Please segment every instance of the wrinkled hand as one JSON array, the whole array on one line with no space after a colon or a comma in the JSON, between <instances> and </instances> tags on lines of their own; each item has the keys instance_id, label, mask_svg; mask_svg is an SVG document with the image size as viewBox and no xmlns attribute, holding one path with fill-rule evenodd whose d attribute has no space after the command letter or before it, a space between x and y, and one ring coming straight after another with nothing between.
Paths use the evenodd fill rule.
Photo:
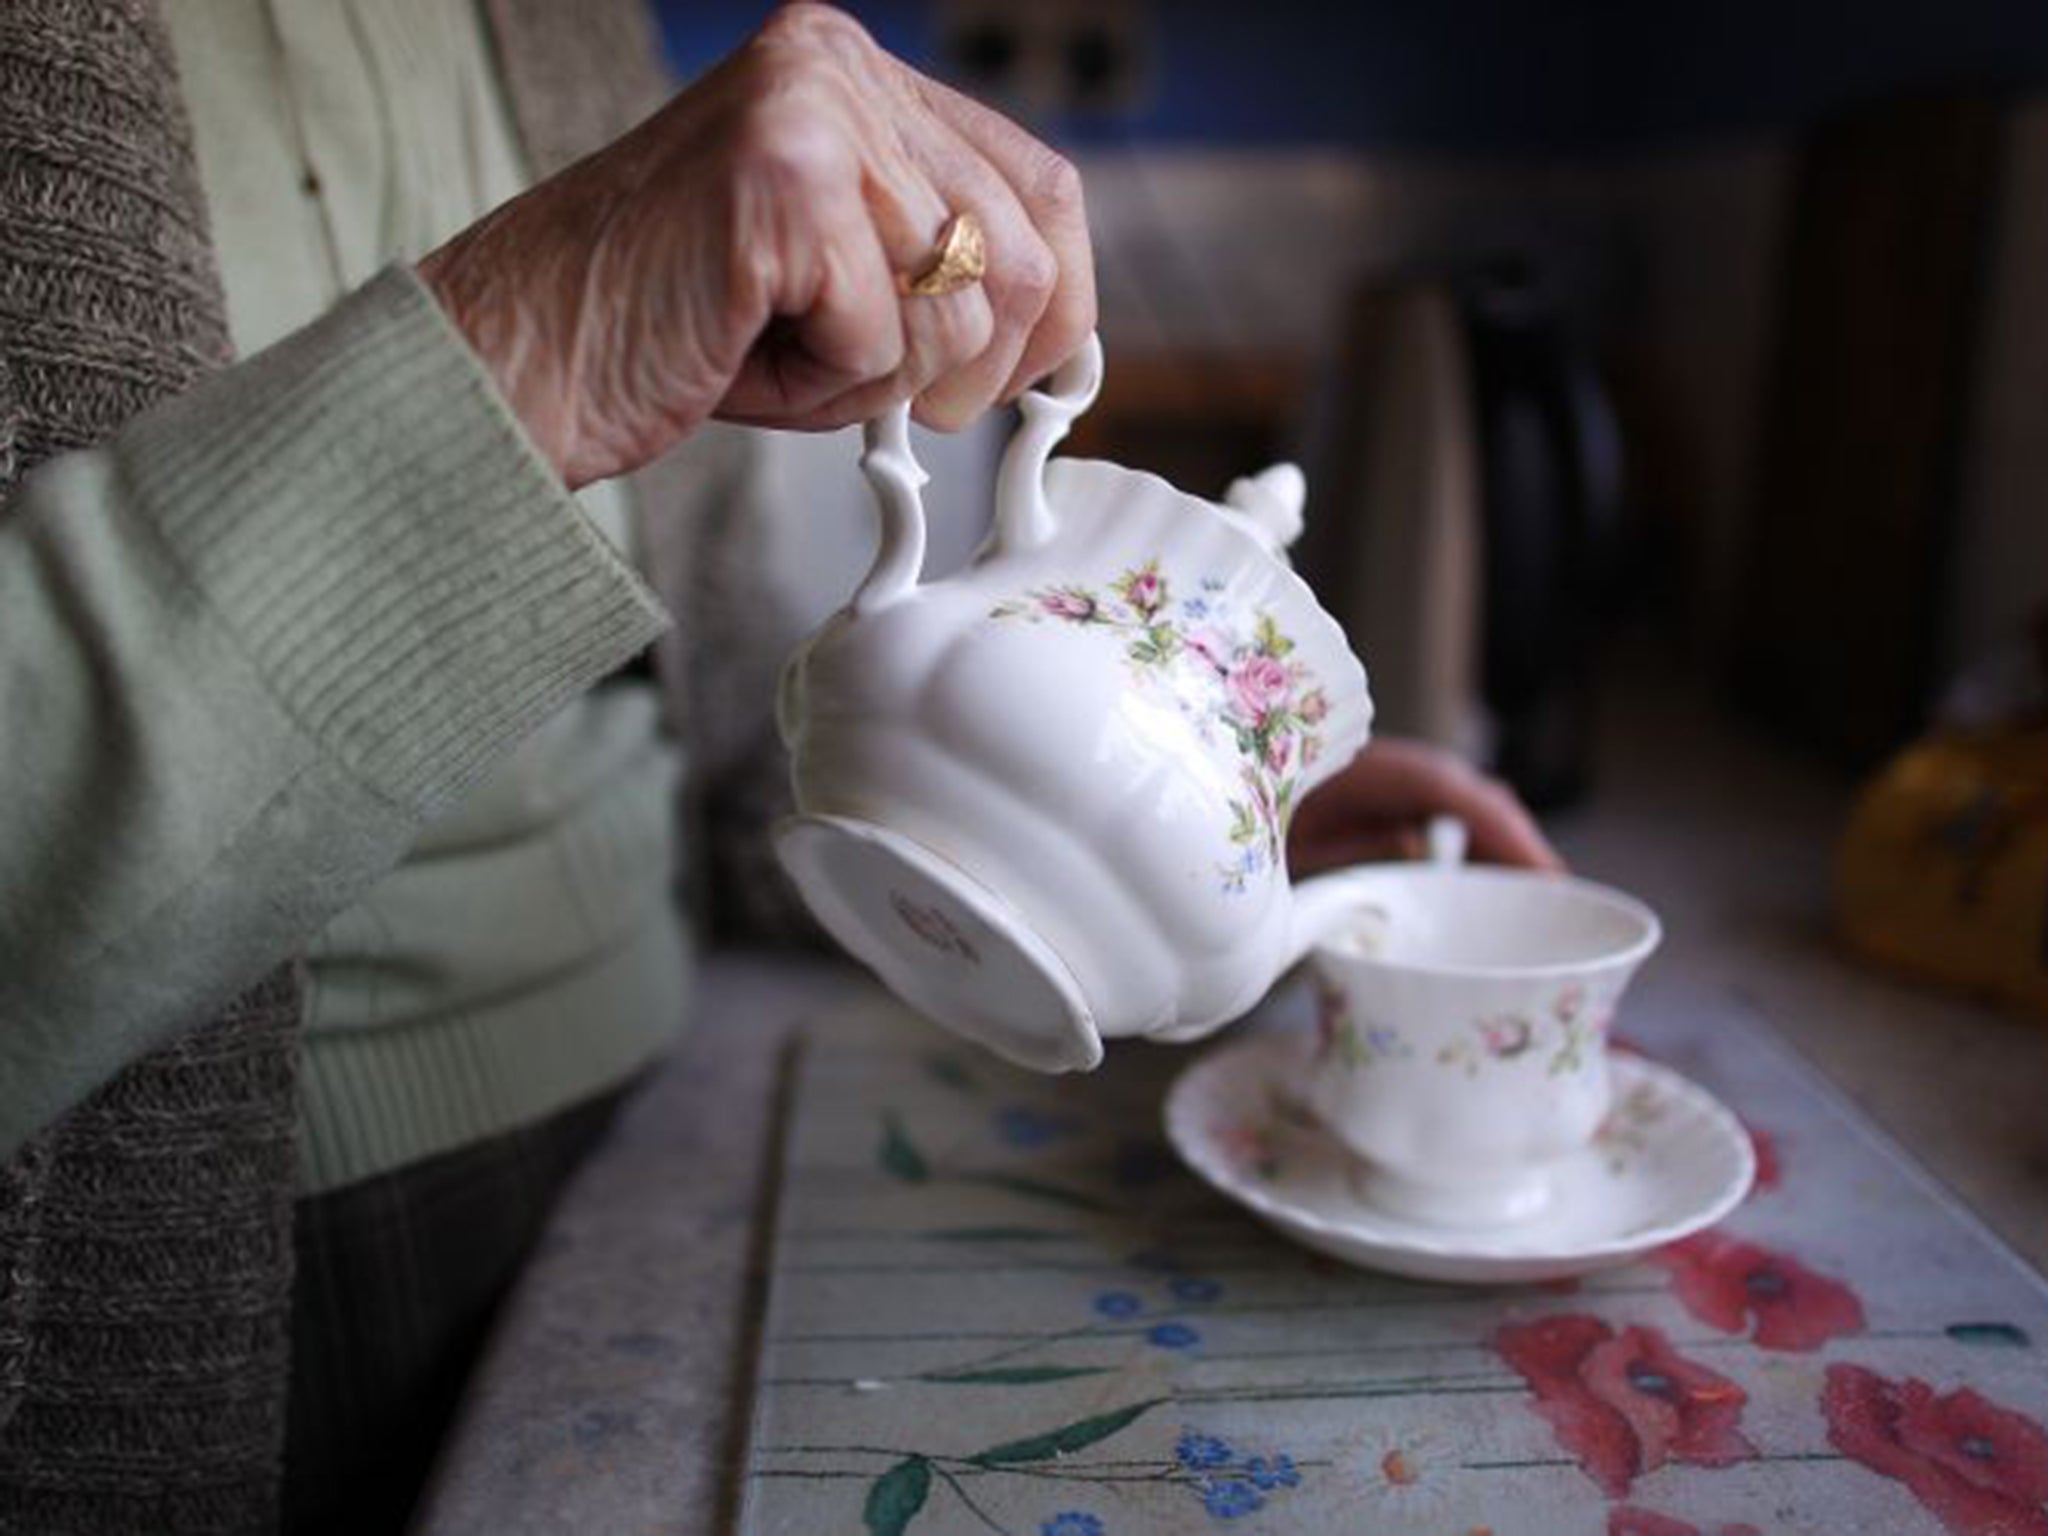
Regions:
<instances>
[{"instance_id":1,"label":"wrinkled hand","mask_svg":"<svg viewBox=\"0 0 2048 1536\"><path fill-rule=\"evenodd\" d=\"M420 274L482 358L533 441L572 487L637 468L710 416L759 425L820 430L866 419L907 398L925 424L955 429L1042 376L1078 348L1095 322L1093 275L1080 184L1070 164L1007 120L913 71L878 48L854 20L823 5L782 9L736 54L625 137L505 205L420 262ZM981 285L944 297L899 297L894 276L920 270L950 215L971 210L986 230L989 272Z\"/></svg>"},{"instance_id":2,"label":"wrinkled hand","mask_svg":"<svg viewBox=\"0 0 2048 1536\"><path fill-rule=\"evenodd\" d=\"M1478 773L1452 754L1416 741L1379 737L1345 769L1300 804L1289 837L1290 869L1298 875L1376 859L1423 857L1427 821L1446 813L1466 823L1471 857L1489 862L1558 871L1565 867L1511 789Z\"/></svg>"}]
</instances>

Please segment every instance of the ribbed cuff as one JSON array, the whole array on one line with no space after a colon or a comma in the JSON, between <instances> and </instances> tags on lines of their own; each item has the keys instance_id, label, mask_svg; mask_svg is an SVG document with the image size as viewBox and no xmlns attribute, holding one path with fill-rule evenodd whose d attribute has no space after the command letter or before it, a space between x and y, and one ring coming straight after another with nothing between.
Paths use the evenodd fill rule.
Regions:
<instances>
[{"instance_id":1,"label":"ribbed cuff","mask_svg":"<svg viewBox=\"0 0 2048 1536\"><path fill-rule=\"evenodd\" d=\"M667 621L658 601L584 516L523 434L476 357L410 269L391 268L284 342L131 422L113 443L122 473L187 579L252 656L286 711L373 789L392 800L425 810L458 790L561 704L651 642Z\"/></svg>"}]
</instances>

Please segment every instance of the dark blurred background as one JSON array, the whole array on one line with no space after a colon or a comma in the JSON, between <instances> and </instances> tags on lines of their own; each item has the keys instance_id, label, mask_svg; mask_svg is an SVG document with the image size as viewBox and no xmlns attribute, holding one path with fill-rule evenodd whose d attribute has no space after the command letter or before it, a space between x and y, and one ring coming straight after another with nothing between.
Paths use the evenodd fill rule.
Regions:
<instances>
[{"instance_id":1,"label":"dark blurred background","mask_svg":"<svg viewBox=\"0 0 2048 1536\"><path fill-rule=\"evenodd\" d=\"M1613 673L1714 698L1812 759L1855 773L1921 730L1956 682L2021 646L2048 588L2048 4L1998 0L1892 7L1734 0L1691 6L1392 0L1343 6L1119 0L893 0L851 6L885 46L1019 117L1081 163L1096 235L1110 381L1076 446L1155 469L1207 495L1274 456L1299 457L1312 483L1303 568L1350 627L1372 671L1384 724L1486 756L1542 806L1568 805L1587 792L1600 699ZM685 75L701 70L756 26L764 6L683 0L664 6L671 52Z\"/></svg>"}]
</instances>

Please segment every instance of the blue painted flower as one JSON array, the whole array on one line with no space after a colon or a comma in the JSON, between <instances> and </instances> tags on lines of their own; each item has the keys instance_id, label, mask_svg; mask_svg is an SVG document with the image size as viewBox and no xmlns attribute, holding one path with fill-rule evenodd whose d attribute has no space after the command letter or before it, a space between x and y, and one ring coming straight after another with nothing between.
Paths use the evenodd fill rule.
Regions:
<instances>
[{"instance_id":1,"label":"blue painted flower","mask_svg":"<svg viewBox=\"0 0 2048 1536\"><path fill-rule=\"evenodd\" d=\"M1228 1466L1233 1459L1234 1452L1228 1443L1217 1437L1190 1431L1182 1434L1176 1445L1175 1455L1181 1465L1192 1470L1206 1470Z\"/></svg>"},{"instance_id":2,"label":"blue painted flower","mask_svg":"<svg viewBox=\"0 0 2048 1536\"><path fill-rule=\"evenodd\" d=\"M1302 1479L1291 1456L1281 1453L1270 1460L1264 1457L1251 1457L1245 1463L1244 1470L1256 1487L1262 1490L1298 1486Z\"/></svg>"},{"instance_id":3,"label":"blue painted flower","mask_svg":"<svg viewBox=\"0 0 2048 1536\"><path fill-rule=\"evenodd\" d=\"M1182 610L1186 617L1193 619L1205 618L1209 612L1209 603L1205 598L1195 597L1184 600L1182 604Z\"/></svg>"},{"instance_id":4,"label":"blue painted flower","mask_svg":"<svg viewBox=\"0 0 2048 1536\"><path fill-rule=\"evenodd\" d=\"M1158 1347L1170 1349L1181 1349L1192 1348L1200 1343L1202 1337L1197 1330L1179 1322L1169 1322L1156 1325L1149 1329L1146 1336L1149 1342Z\"/></svg>"},{"instance_id":5,"label":"blue painted flower","mask_svg":"<svg viewBox=\"0 0 2048 1536\"><path fill-rule=\"evenodd\" d=\"M1143 1303L1140 1297L1130 1292L1118 1291L1109 1291L1098 1294L1094 1299L1093 1305L1096 1312L1104 1317L1118 1319L1133 1317L1143 1310Z\"/></svg>"},{"instance_id":6,"label":"blue painted flower","mask_svg":"<svg viewBox=\"0 0 2048 1536\"><path fill-rule=\"evenodd\" d=\"M1079 1511L1066 1511L1055 1515L1041 1525L1040 1536L1104 1536L1105 1526L1095 1514Z\"/></svg>"},{"instance_id":7,"label":"blue painted flower","mask_svg":"<svg viewBox=\"0 0 2048 1536\"><path fill-rule=\"evenodd\" d=\"M1009 1145L1023 1149L1034 1149L1077 1134L1081 1123L1073 1117L1047 1113L1024 1105L1008 1105L999 1110L996 1116L996 1128L1000 1138Z\"/></svg>"},{"instance_id":8,"label":"blue painted flower","mask_svg":"<svg viewBox=\"0 0 2048 1536\"><path fill-rule=\"evenodd\" d=\"M1169 1283L1169 1288L1175 1297L1185 1302L1200 1303L1213 1301L1221 1296L1223 1288L1220 1283L1208 1278L1182 1275L1174 1277Z\"/></svg>"},{"instance_id":9,"label":"blue painted flower","mask_svg":"<svg viewBox=\"0 0 2048 1536\"><path fill-rule=\"evenodd\" d=\"M1213 1517L1224 1520L1236 1519L1254 1512L1264 1505L1264 1497L1250 1483L1236 1479L1226 1479L1211 1483L1202 1491L1205 1510Z\"/></svg>"}]
</instances>

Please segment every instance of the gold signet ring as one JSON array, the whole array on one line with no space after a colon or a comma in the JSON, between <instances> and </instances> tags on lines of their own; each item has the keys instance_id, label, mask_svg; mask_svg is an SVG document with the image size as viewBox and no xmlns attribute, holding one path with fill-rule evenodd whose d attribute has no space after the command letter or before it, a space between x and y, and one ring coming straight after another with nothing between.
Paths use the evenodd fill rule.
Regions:
<instances>
[{"instance_id":1,"label":"gold signet ring","mask_svg":"<svg viewBox=\"0 0 2048 1536\"><path fill-rule=\"evenodd\" d=\"M899 274L898 287L905 296L944 296L968 288L982 279L987 269L987 249L984 231L975 216L966 211L954 215L943 227L925 266L914 274Z\"/></svg>"}]
</instances>

